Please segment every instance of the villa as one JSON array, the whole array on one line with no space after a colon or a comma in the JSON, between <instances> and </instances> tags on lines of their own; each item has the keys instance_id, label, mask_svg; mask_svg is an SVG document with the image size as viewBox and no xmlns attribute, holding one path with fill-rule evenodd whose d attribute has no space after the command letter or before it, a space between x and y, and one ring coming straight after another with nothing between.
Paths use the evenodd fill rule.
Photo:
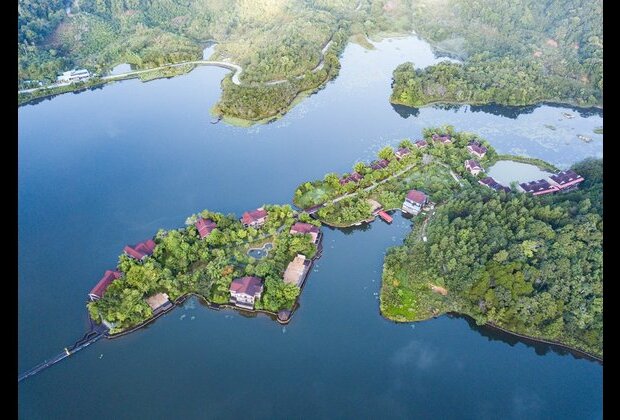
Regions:
<instances>
[{"instance_id":1,"label":"villa","mask_svg":"<svg viewBox=\"0 0 620 420\"><path fill-rule=\"evenodd\" d=\"M483 146L480 142L472 141L474 142L470 142L466 149L472 154L476 156L481 159L484 157L487 152L487 148Z\"/></svg>"},{"instance_id":2,"label":"villa","mask_svg":"<svg viewBox=\"0 0 620 420\"><path fill-rule=\"evenodd\" d=\"M427 148L428 144L425 140L419 140L414 143L414 146L418 148L419 149Z\"/></svg>"},{"instance_id":3,"label":"villa","mask_svg":"<svg viewBox=\"0 0 620 420\"><path fill-rule=\"evenodd\" d=\"M88 295L91 301L94 301L102 298L108 286L115 280L121 277L122 273L116 270L106 270L103 276L100 280L90 292Z\"/></svg>"},{"instance_id":4,"label":"villa","mask_svg":"<svg viewBox=\"0 0 620 420\"><path fill-rule=\"evenodd\" d=\"M573 189L578 187L578 184L584 181L584 178L577 174L573 170L569 169L570 170L563 171L549 177L550 184L557 187L560 190L564 191Z\"/></svg>"},{"instance_id":5,"label":"villa","mask_svg":"<svg viewBox=\"0 0 620 420\"><path fill-rule=\"evenodd\" d=\"M428 197L422 191L412 190L408 192L402 207L402 211L410 214L417 215L421 210L428 202Z\"/></svg>"},{"instance_id":6,"label":"villa","mask_svg":"<svg viewBox=\"0 0 620 420\"><path fill-rule=\"evenodd\" d=\"M317 244L319 241L320 230L318 227L308 223L301 222L297 222L293 224L289 232L291 234L307 234L311 235L313 244Z\"/></svg>"},{"instance_id":7,"label":"villa","mask_svg":"<svg viewBox=\"0 0 620 420\"><path fill-rule=\"evenodd\" d=\"M200 218L195 224L196 229L197 228L200 238L203 239L209 235L216 227L216 224L213 220L209 219Z\"/></svg>"},{"instance_id":8,"label":"villa","mask_svg":"<svg viewBox=\"0 0 620 420\"><path fill-rule=\"evenodd\" d=\"M139 243L134 246L125 246L123 250L126 255L139 261L143 261L146 257L152 255L153 252L156 245L152 238L147 240Z\"/></svg>"},{"instance_id":9,"label":"villa","mask_svg":"<svg viewBox=\"0 0 620 420\"><path fill-rule=\"evenodd\" d=\"M374 170L378 170L386 168L389 164L389 161L385 159L381 159L383 160L376 161L371 164L371 168Z\"/></svg>"},{"instance_id":10,"label":"villa","mask_svg":"<svg viewBox=\"0 0 620 420\"><path fill-rule=\"evenodd\" d=\"M519 189L521 192L530 193L535 196L539 195L543 195L555 192L561 190L556 186L550 184L547 180L541 179L540 180L527 182L527 183L519 183Z\"/></svg>"},{"instance_id":11,"label":"villa","mask_svg":"<svg viewBox=\"0 0 620 420\"><path fill-rule=\"evenodd\" d=\"M480 172L484 172L484 170L478 162L472 159L465 161L465 169L471 173L472 175L477 176Z\"/></svg>"},{"instance_id":12,"label":"villa","mask_svg":"<svg viewBox=\"0 0 620 420\"><path fill-rule=\"evenodd\" d=\"M153 312L154 316L169 309L172 305L172 302L170 302L169 297L166 293L158 293L151 296L146 299L147 304L149 305Z\"/></svg>"},{"instance_id":13,"label":"villa","mask_svg":"<svg viewBox=\"0 0 620 420\"><path fill-rule=\"evenodd\" d=\"M237 278L232 281L229 288L230 296L230 302L239 307L252 310L254 309L254 304L256 300L260 299L263 289L263 280L260 278L252 276L244 276L246 277Z\"/></svg>"},{"instance_id":14,"label":"villa","mask_svg":"<svg viewBox=\"0 0 620 420\"><path fill-rule=\"evenodd\" d=\"M447 145L452 143L451 138L451 136L446 134L447 135L441 135L433 134L432 137L433 141L438 142L442 144Z\"/></svg>"},{"instance_id":15,"label":"villa","mask_svg":"<svg viewBox=\"0 0 620 420\"><path fill-rule=\"evenodd\" d=\"M497 191L502 191L509 192L511 191L509 187L504 186L500 184L491 177L487 177L480 180L478 181L479 183L480 184Z\"/></svg>"},{"instance_id":16,"label":"villa","mask_svg":"<svg viewBox=\"0 0 620 420\"><path fill-rule=\"evenodd\" d=\"M395 155L396 159L400 160L404 157L410 154L412 152L407 148L400 148L396 150Z\"/></svg>"},{"instance_id":17,"label":"villa","mask_svg":"<svg viewBox=\"0 0 620 420\"><path fill-rule=\"evenodd\" d=\"M307 260L305 256L299 253L288 265L284 273L283 277L283 281L288 284L294 284L301 288L303 284L304 280L310 264L310 260Z\"/></svg>"},{"instance_id":18,"label":"villa","mask_svg":"<svg viewBox=\"0 0 620 420\"><path fill-rule=\"evenodd\" d=\"M266 221L268 214L268 212L262 207L248 212L244 212L242 216L241 221L245 227L261 227Z\"/></svg>"},{"instance_id":19,"label":"villa","mask_svg":"<svg viewBox=\"0 0 620 420\"><path fill-rule=\"evenodd\" d=\"M363 179L362 175L356 172L353 172L352 174L346 177L344 177L339 181L341 185L344 185L350 182L358 182Z\"/></svg>"}]
</instances>

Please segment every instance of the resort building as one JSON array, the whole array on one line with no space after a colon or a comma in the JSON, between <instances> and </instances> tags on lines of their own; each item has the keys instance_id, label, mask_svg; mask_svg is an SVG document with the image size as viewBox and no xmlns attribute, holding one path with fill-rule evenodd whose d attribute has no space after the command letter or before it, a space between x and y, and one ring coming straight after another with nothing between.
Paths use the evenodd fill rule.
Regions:
<instances>
[{"instance_id":1,"label":"resort building","mask_svg":"<svg viewBox=\"0 0 620 420\"><path fill-rule=\"evenodd\" d=\"M554 185L551 185L547 180L541 179L540 180L527 182L527 183L519 183L519 189L521 192L530 193L535 196L553 193L560 189Z\"/></svg>"},{"instance_id":2,"label":"resort building","mask_svg":"<svg viewBox=\"0 0 620 420\"><path fill-rule=\"evenodd\" d=\"M341 185L344 185L350 182L356 182L356 183L363 179L363 176L357 172L353 172L352 174L346 177L341 178L339 182L340 182Z\"/></svg>"},{"instance_id":3,"label":"resort building","mask_svg":"<svg viewBox=\"0 0 620 420\"><path fill-rule=\"evenodd\" d=\"M147 240L139 243L134 246L125 246L123 250L126 255L139 261L143 260L148 256L152 255L156 245L152 238Z\"/></svg>"},{"instance_id":4,"label":"resort building","mask_svg":"<svg viewBox=\"0 0 620 420\"><path fill-rule=\"evenodd\" d=\"M260 299L263 289L263 280L260 278L252 276L247 276L239 278L233 280L229 288L230 296L230 302L239 307L252 310L254 308L254 304L256 300Z\"/></svg>"},{"instance_id":5,"label":"resort building","mask_svg":"<svg viewBox=\"0 0 620 420\"><path fill-rule=\"evenodd\" d=\"M476 156L481 159L484 157L487 152L487 148L483 146L480 142L472 141L474 142L470 142L466 149L472 154Z\"/></svg>"},{"instance_id":6,"label":"resort building","mask_svg":"<svg viewBox=\"0 0 620 420\"><path fill-rule=\"evenodd\" d=\"M447 145L452 143L451 138L451 136L446 134L445 135L441 135L433 134L432 137L433 141L438 142L442 144Z\"/></svg>"},{"instance_id":7,"label":"resort building","mask_svg":"<svg viewBox=\"0 0 620 420\"><path fill-rule=\"evenodd\" d=\"M371 163L371 168L374 170L378 170L386 168L389 164L389 161L384 159L377 161Z\"/></svg>"},{"instance_id":8,"label":"resort building","mask_svg":"<svg viewBox=\"0 0 620 420\"><path fill-rule=\"evenodd\" d=\"M509 187L504 186L500 184L491 177L487 177L480 180L478 181L479 183L480 184L497 191L502 191L509 192L511 191Z\"/></svg>"},{"instance_id":9,"label":"resort building","mask_svg":"<svg viewBox=\"0 0 620 420\"><path fill-rule=\"evenodd\" d=\"M412 190L408 192L402 207L402 211L413 215L417 215L421 210L428 202L428 197L422 191Z\"/></svg>"},{"instance_id":10,"label":"resort building","mask_svg":"<svg viewBox=\"0 0 620 420\"><path fill-rule=\"evenodd\" d=\"M395 151L395 155L396 159L400 160L404 157L410 154L412 152L407 148L399 148Z\"/></svg>"},{"instance_id":11,"label":"resort building","mask_svg":"<svg viewBox=\"0 0 620 420\"><path fill-rule=\"evenodd\" d=\"M290 284L294 284L301 288L303 284L307 272L310 264L310 260L307 260L305 256L299 253L288 265L284 273L283 279L285 283Z\"/></svg>"},{"instance_id":12,"label":"resort building","mask_svg":"<svg viewBox=\"0 0 620 420\"><path fill-rule=\"evenodd\" d=\"M91 301L97 300L102 298L109 285L115 280L121 277L122 273L116 270L106 270L103 276L100 280L90 292L88 295Z\"/></svg>"},{"instance_id":13,"label":"resort building","mask_svg":"<svg viewBox=\"0 0 620 420\"><path fill-rule=\"evenodd\" d=\"M57 77L57 81L63 83L72 82L87 79L90 77L89 71L85 69L81 69L75 70L76 69L64 72L63 71L62 75Z\"/></svg>"},{"instance_id":14,"label":"resort building","mask_svg":"<svg viewBox=\"0 0 620 420\"><path fill-rule=\"evenodd\" d=\"M153 315L157 315L162 312L170 308L172 304L169 299L169 296L165 293L158 293L151 296L146 299L147 304L149 305L153 312Z\"/></svg>"},{"instance_id":15,"label":"resort building","mask_svg":"<svg viewBox=\"0 0 620 420\"><path fill-rule=\"evenodd\" d=\"M216 224L213 220L209 219L200 218L195 224L196 229L197 228L200 238L203 239L209 235L216 227Z\"/></svg>"},{"instance_id":16,"label":"resort building","mask_svg":"<svg viewBox=\"0 0 620 420\"><path fill-rule=\"evenodd\" d=\"M478 162L474 160L470 159L465 161L465 169L471 173L472 175L477 176L480 172L484 172L484 170Z\"/></svg>"},{"instance_id":17,"label":"resort building","mask_svg":"<svg viewBox=\"0 0 620 420\"><path fill-rule=\"evenodd\" d=\"M266 221L268 214L268 212L262 207L248 212L244 212L242 216L241 221L245 227L261 227Z\"/></svg>"},{"instance_id":18,"label":"resort building","mask_svg":"<svg viewBox=\"0 0 620 420\"><path fill-rule=\"evenodd\" d=\"M558 174L552 175L549 177L549 181L552 186L556 186L560 190L564 191L573 189L578 187L578 184L584 181L584 178L579 175L572 170L568 170L559 172Z\"/></svg>"},{"instance_id":19,"label":"resort building","mask_svg":"<svg viewBox=\"0 0 620 420\"><path fill-rule=\"evenodd\" d=\"M419 149L423 149L427 147L428 145L428 143L424 140L416 140L418 141L414 142L414 146L418 148Z\"/></svg>"},{"instance_id":20,"label":"resort building","mask_svg":"<svg viewBox=\"0 0 620 420\"><path fill-rule=\"evenodd\" d=\"M319 227L313 225L308 223L301 222L297 222L293 224L289 232L291 234L307 234L311 235L313 244L319 243L320 231Z\"/></svg>"}]
</instances>

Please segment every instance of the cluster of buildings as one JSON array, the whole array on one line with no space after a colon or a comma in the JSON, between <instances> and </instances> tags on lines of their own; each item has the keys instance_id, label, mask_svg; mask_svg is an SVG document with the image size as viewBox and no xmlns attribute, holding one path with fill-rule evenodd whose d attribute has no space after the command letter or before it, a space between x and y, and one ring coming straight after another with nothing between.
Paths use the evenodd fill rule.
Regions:
<instances>
[{"instance_id":1,"label":"cluster of buildings","mask_svg":"<svg viewBox=\"0 0 620 420\"><path fill-rule=\"evenodd\" d=\"M254 276L244 276L233 280L229 288L230 298L230 302L238 307L251 310L254 309L255 302L260 299L264 289L264 279ZM302 254L298 254L288 265L283 274L283 282L289 284L294 284L301 288L303 285L312 265L312 260ZM295 235L295 234L310 235L312 243L318 248L321 238L321 233L318 227L308 223L301 222L297 222L290 228L289 233Z\"/></svg>"},{"instance_id":2,"label":"cluster of buildings","mask_svg":"<svg viewBox=\"0 0 620 420\"><path fill-rule=\"evenodd\" d=\"M57 78L57 82L62 83L71 83L77 81L85 80L89 79L91 75L88 70L84 69L74 69L69 71L64 72L59 76Z\"/></svg>"}]
</instances>

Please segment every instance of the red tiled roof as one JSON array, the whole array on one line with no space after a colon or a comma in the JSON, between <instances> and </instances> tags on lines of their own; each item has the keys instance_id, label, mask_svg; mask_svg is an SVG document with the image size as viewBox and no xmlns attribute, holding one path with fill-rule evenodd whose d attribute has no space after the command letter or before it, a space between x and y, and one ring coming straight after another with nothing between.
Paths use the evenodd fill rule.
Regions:
<instances>
[{"instance_id":1,"label":"red tiled roof","mask_svg":"<svg viewBox=\"0 0 620 420\"><path fill-rule=\"evenodd\" d=\"M419 140L414 143L414 144L416 147L421 148L425 147L429 144L424 140Z\"/></svg>"},{"instance_id":2,"label":"red tiled roof","mask_svg":"<svg viewBox=\"0 0 620 420\"><path fill-rule=\"evenodd\" d=\"M139 243L132 247L128 245L124 247L124 252L131 257L139 260L148 255L152 254L156 245L152 238L147 240Z\"/></svg>"},{"instance_id":3,"label":"red tiled roof","mask_svg":"<svg viewBox=\"0 0 620 420\"><path fill-rule=\"evenodd\" d=\"M520 183L521 188L526 192L531 193L534 195L539 195L554 192L559 189L555 186L551 185L548 181L544 179L539 179L541 180L526 182L528 183Z\"/></svg>"},{"instance_id":4,"label":"red tiled roof","mask_svg":"<svg viewBox=\"0 0 620 420\"><path fill-rule=\"evenodd\" d=\"M504 186L500 184L491 177L486 177L481 180L477 181L481 184L498 191L502 190L507 192L511 191L509 187Z\"/></svg>"},{"instance_id":5,"label":"red tiled roof","mask_svg":"<svg viewBox=\"0 0 620 420\"><path fill-rule=\"evenodd\" d=\"M247 225L257 221L267 216L268 212L266 210L262 209L258 209L247 212L244 212L242 218L242 222Z\"/></svg>"},{"instance_id":6,"label":"red tiled roof","mask_svg":"<svg viewBox=\"0 0 620 420\"><path fill-rule=\"evenodd\" d=\"M465 164L467 169L473 170L474 169L482 169L482 168L478 162L472 159L468 160L466 160Z\"/></svg>"},{"instance_id":7,"label":"red tiled roof","mask_svg":"<svg viewBox=\"0 0 620 420\"><path fill-rule=\"evenodd\" d=\"M412 191L409 191L406 197L409 200L419 204L424 204L427 199L427 196L423 192L415 190L410 190Z\"/></svg>"},{"instance_id":8,"label":"red tiled roof","mask_svg":"<svg viewBox=\"0 0 620 420\"><path fill-rule=\"evenodd\" d=\"M209 219L200 218L195 224L195 226L198 230L200 237L203 238L207 236L216 228L216 224L213 220Z\"/></svg>"},{"instance_id":9,"label":"red tiled roof","mask_svg":"<svg viewBox=\"0 0 620 420\"><path fill-rule=\"evenodd\" d=\"M240 293L244 293L248 295L255 296L263 291L263 280L260 278L252 276L244 276L246 277L237 278L232 281L229 290L232 292Z\"/></svg>"},{"instance_id":10,"label":"red tiled roof","mask_svg":"<svg viewBox=\"0 0 620 420\"><path fill-rule=\"evenodd\" d=\"M343 185L349 182L359 182L363 177L362 175L356 172L353 172L352 174L347 177L343 177L340 181L340 184Z\"/></svg>"},{"instance_id":11,"label":"red tiled roof","mask_svg":"<svg viewBox=\"0 0 620 420\"><path fill-rule=\"evenodd\" d=\"M383 160L376 161L371 164L371 168L374 170L377 170L382 169L388 166L389 165L389 161L382 159Z\"/></svg>"},{"instance_id":12,"label":"red tiled roof","mask_svg":"<svg viewBox=\"0 0 620 420\"><path fill-rule=\"evenodd\" d=\"M467 147L469 151L475 153L479 155L483 155L487 153L487 148L483 146L478 142L471 142Z\"/></svg>"},{"instance_id":13,"label":"red tiled roof","mask_svg":"<svg viewBox=\"0 0 620 420\"><path fill-rule=\"evenodd\" d=\"M319 229L318 227L308 223L300 222L295 222L297 223L293 224L290 230L290 233L296 233L305 234L313 232L314 233L319 233Z\"/></svg>"},{"instance_id":14,"label":"red tiled roof","mask_svg":"<svg viewBox=\"0 0 620 420\"><path fill-rule=\"evenodd\" d=\"M122 273L116 270L106 270L103 276L100 280L90 292L89 295L97 297L102 298L108 286L117 278L121 277Z\"/></svg>"},{"instance_id":15,"label":"red tiled roof","mask_svg":"<svg viewBox=\"0 0 620 420\"><path fill-rule=\"evenodd\" d=\"M549 177L551 180L558 184L561 189L577 184L585 180L583 178L572 170L570 168L569 170L563 171Z\"/></svg>"},{"instance_id":16,"label":"red tiled roof","mask_svg":"<svg viewBox=\"0 0 620 420\"><path fill-rule=\"evenodd\" d=\"M395 153L395 154L397 157L401 157L407 155L411 153L409 149L404 147L400 148L398 148L398 149Z\"/></svg>"},{"instance_id":17,"label":"red tiled roof","mask_svg":"<svg viewBox=\"0 0 620 420\"><path fill-rule=\"evenodd\" d=\"M435 141L439 141L444 144L451 143L451 136L447 134L441 135L434 134L433 133L432 138Z\"/></svg>"}]
</instances>

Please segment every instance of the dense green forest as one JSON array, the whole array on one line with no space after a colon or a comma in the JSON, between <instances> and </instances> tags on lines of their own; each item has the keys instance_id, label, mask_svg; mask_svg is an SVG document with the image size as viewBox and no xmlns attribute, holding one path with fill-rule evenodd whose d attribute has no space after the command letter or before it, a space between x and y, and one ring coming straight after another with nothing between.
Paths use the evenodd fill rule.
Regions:
<instances>
[{"instance_id":1,"label":"dense green forest","mask_svg":"<svg viewBox=\"0 0 620 420\"><path fill-rule=\"evenodd\" d=\"M509 2L498 0L480 0L476 1L454 0L431 1L423 0L413 5L413 26L419 34L433 43L437 50L464 61L463 65L443 63L416 71L411 63L402 64L394 71L392 102L412 106L420 106L434 102L488 103L492 102L509 105L533 104L545 100L572 103L584 106L602 105L603 67L602 0L520 0Z\"/></svg>"},{"instance_id":2,"label":"dense green forest","mask_svg":"<svg viewBox=\"0 0 620 420\"><path fill-rule=\"evenodd\" d=\"M187 293L195 293L214 303L227 303L229 299L229 285L234 278L247 275L255 275L265 279L265 288L261 298L254 307L274 312L283 309L291 309L301 290L296 285L283 283L282 275L287 265L299 252L311 259L317 253L309 235L290 235L289 230L294 221L294 214L290 206L264 206L268 212L267 223L259 229L245 228L235 216L211 212L206 210L187 219L187 227L168 231L160 230L155 237L156 247L153 255L141 263L124 255L119 256L118 268L124 275L110 284L103 298L88 304L89 313L94 320L104 319L114 324L113 332L118 332L136 325L152 316L151 308L145 303L145 298L155 293L164 292L173 300ZM198 216L216 221L217 227L207 238L201 239L194 224ZM261 246L267 242L273 242L273 247L265 258L257 260L247 255L248 249ZM319 225L306 214L300 214L300 220Z\"/></svg>"},{"instance_id":3,"label":"dense green forest","mask_svg":"<svg viewBox=\"0 0 620 420\"><path fill-rule=\"evenodd\" d=\"M518 333L563 343L602 357L603 295L602 246L603 224L603 183L602 160L589 159L575 165L574 170L585 178L579 190L550 196L536 197L524 194L497 192L485 188L465 189L441 206L426 224L421 217L416 219L414 229L403 245L389 250L385 258L381 294L381 312L388 318L400 321L422 320L449 311L460 312L471 316L480 324L489 322ZM433 285L447 289L447 295L432 292Z\"/></svg>"},{"instance_id":4,"label":"dense green forest","mask_svg":"<svg viewBox=\"0 0 620 420\"><path fill-rule=\"evenodd\" d=\"M70 1L18 0L18 79L20 89L53 83L60 72L76 67L85 68L98 75L105 75L115 64L128 63L137 69L147 69L171 63L201 59L206 41L215 41L217 45L211 59L227 60L243 67L239 86L223 81L223 97L213 111L224 115L256 121L285 112L300 92L313 91L338 74L340 64L338 58L351 34L367 34L385 30L404 30L410 28L410 15L407 3L394 2L398 7L385 8L382 0L360 0L356 2L345 0L189 0L180 2L173 0L90 0ZM331 39L332 43L327 51L323 68L313 72L320 62L322 50ZM271 85L264 83L287 79L286 83Z\"/></svg>"}]
</instances>

